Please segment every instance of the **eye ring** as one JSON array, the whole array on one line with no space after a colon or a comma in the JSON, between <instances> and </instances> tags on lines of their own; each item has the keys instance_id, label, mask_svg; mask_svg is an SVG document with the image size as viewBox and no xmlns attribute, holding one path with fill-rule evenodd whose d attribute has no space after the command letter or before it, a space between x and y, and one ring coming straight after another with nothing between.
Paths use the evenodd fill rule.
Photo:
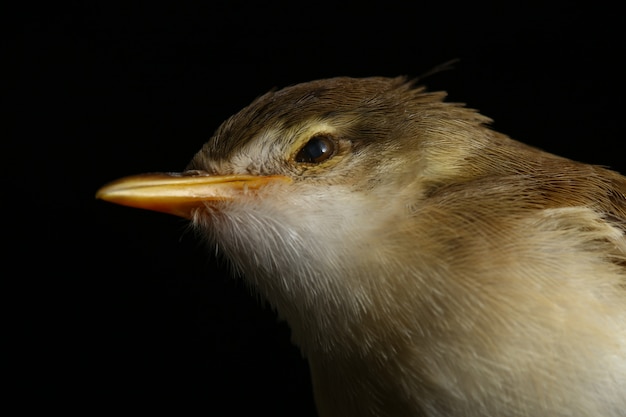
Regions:
<instances>
[{"instance_id":1,"label":"eye ring","mask_svg":"<svg viewBox=\"0 0 626 417\"><path fill-rule=\"evenodd\" d=\"M298 152L295 157L296 162L301 163L320 163L330 158L335 154L336 146L335 141L326 135L314 135Z\"/></svg>"}]
</instances>

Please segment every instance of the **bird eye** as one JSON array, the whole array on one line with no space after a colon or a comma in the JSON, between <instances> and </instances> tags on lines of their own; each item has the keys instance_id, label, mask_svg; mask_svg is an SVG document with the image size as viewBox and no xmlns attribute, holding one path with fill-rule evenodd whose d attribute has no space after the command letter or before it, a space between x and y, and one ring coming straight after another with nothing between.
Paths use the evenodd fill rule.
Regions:
<instances>
[{"instance_id":1,"label":"bird eye","mask_svg":"<svg viewBox=\"0 0 626 417\"><path fill-rule=\"evenodd\" d=\"M300 149L295 158L296 162L315 163L319 163L325 161L333 155L335 151L335 144L328 136L318 135L313 137Z\"/></svg>"}]
</instances>

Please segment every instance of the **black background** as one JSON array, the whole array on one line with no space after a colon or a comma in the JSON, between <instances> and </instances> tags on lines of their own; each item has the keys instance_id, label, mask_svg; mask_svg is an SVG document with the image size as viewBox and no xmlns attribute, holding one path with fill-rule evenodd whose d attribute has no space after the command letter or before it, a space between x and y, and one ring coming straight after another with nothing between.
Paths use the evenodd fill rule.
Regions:
<instances>
[{"instance_id":1,"label":"black background","mask_svg":"<svg viewBox=\"0 0 626 417\"><path fill-rule=\"evenodd\" d=\"M39 406L72 414L177 410L196 408L204 415L239 416L254 413L277 416L315 416L305 360L290 343L288 328L207 252L182 219L115 206L93 199L96 188L117 177L144 172L181 170L223 120L269 89L330 76L408 75L415 77L448 60L459 59L454 69L425 79L431 89L447 89L450 100L464 102L495 120L494 127L512 137L562 155L626 172L622 135L624 88L624 20L622 12L598 2L578 6L556 3L522 7L518 2L500 2L496 5L412 2L355 3L183 2L130 2L95 1L23 5L3 13L11 32L3 39L5 76L4 173L1 180L6 264L2 290L6 343L10 351L2 365L11 387L7 394L25 410Z\"/></svg>"}]
</instances>

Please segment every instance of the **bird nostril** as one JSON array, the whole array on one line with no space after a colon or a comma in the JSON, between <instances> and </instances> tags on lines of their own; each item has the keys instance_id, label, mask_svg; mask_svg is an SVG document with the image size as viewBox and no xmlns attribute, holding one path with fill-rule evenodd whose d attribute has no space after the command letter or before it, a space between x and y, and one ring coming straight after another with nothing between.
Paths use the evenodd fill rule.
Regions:
<instances>
[{"instance_id":1,"label":"bird nostril","mask_svg":"<svg viewBox=\"0 0 626 417\"><path fill-rule=\"evenodd\" d=\"M187 177L202 176L206 176L210 175L207 171L199 170L188 170L184 171L179 175Z\"/></svg>"}]
</instances>

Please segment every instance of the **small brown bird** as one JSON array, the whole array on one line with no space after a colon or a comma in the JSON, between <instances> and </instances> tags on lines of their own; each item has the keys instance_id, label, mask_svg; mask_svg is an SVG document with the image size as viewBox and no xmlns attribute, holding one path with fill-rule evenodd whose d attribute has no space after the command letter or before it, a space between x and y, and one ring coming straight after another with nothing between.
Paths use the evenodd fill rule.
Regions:
<instances>
[{"instance_id":1,"label":"small brown bird","mask_svg":"<svg viewBox=\"0 0 626 417\"><path fill-rule=\"evenodd\" d=\"M180 174L143 175L123 179L101 188L96 197L117 203L187 217L232 263L291 326L294 341L309 361L318 411L320 417L499 416L626 417L626 178L610 170L565 159L517 142L486 127L490 119L460 105L443 101L445 93L427 91L402 78L336 78L300 84L264 95L225 122Z\"/></svg>"}]
</instances>

